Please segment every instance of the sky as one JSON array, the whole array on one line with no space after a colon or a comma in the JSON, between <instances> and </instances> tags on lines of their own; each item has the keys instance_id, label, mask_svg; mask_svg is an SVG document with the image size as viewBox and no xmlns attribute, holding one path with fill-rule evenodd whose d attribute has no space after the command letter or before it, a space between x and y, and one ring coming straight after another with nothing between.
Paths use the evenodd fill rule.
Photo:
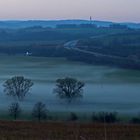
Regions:
<instances>
[{"instance_id":1,"label":"sky","mask_svg":"<svg viewBox=\"0 0 140 140\"><path fill-rule=\"evenodd\" d=\"M63 19L89 19L90 16L92 16L93 20L116 21L114 22L140 22L140 0L0 0L0 20L11 20L18 19L22 20L37 19L43 20L42 19L48 20Z\"/></svg>"}]
</instances>

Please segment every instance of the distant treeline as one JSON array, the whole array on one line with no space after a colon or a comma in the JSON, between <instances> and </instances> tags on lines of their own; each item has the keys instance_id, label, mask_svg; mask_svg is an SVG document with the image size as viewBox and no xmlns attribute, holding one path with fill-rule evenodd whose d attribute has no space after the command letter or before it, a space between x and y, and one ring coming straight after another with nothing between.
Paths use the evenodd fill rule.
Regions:
<instances>
[{"instance_id":1,"label":"distant treeline","mask_svg":"<svg viewBox=\"0 0 140 140\"><path fill-rule=\"evenodd\" d=\"M93 24L92 20L90 23L86 24L60 24L59 26L59 24L55 27L58 28L97 28L99 27L95 24ZM116 24L110 24L108 28L107 26L106 28L115 29L128 29L130 28L126 25ZM98 28L102 28L104 27L100 27Z\"/></svg>"},{"instance_id":2,"label":"distant treeline","mask_svg":"<svg viewBox=\"0 0 140 140\"><path fill-rule=\"evenodd\" d=\"M79 48L93 52L96 52L108 55L124 57L129 58L140 59L140 31L131 31L133 32L119 34L103 36L104 37L95 38L91 39L87 39L79 41L79 45L78 43Z\"/></svg>"},{"instance_id":3,"label":"distant treeline","mask_svg":"<svg viewBox=\"0 0 140 140\"><path fill-rule=\"evenodd\" d=\"M66 28L97 28L97 25L90 23L92 24L79 24L81 25L73 24L61 24L56 26L56 28L63 28L61 29Z\"/></svg>"},{"instance_id":4,"label":"distant treeline","mask_svg":"<svg viewBox=\"0 0 140 140\"><path fill-rule=\"evenodd\" d=\"M105 65L117 67L132 69L140 69L140 60L130 59L132 58L117 57L113 57L101 55L98 56L93 54L90 54L78 51L77 49L77 51L71 50L71 55L72 53L71 57L69 54L67 57L69 60L78 61L87 62L85 63L100 65Z\"/></svg>"},{"instance_id":5,"label":"distant treeline","mask_svg":"<svg viewBox=\"0 0 140 140\"><path fill-rule=\"evenodd\" d=\"M12 29L4 28L0 28L0 42L11 41L44 41L64 40L81 39L88 38L92 36L99 35L115 33L123 33L132 30L132 29L127 28L127 26L115 24L109 26L111 27L98 27L94 24L90 23L92 24L79 24L81 25L73 24L65 24L57 25L57 27L55 28L48 27L36 26L26 28Z\"/></svg>"}]
</instances>

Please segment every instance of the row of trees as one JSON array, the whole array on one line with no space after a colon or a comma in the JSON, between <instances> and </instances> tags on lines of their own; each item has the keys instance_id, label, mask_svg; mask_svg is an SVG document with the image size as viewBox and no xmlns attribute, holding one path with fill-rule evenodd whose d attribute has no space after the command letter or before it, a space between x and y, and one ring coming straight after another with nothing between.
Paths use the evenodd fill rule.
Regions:
<instances>
[{"instance_id":1,"label":"row of trees","mask_svg":"<svg viewBox=\"0 0 140 140\"><path fill-rule=\"evenodd\" d=\"M32 111L32 117L38 120L38 121L45 120L47 118L47 114L48 110L46 109L46 105L44 103L40 102L39 102L35 104ZM9 112L10 116L14 118L16 120L20 115L22 110L18 102L14 102L16 103L12 103L9 108Z\"/></svg>"},{"instance_id":2,"label":"row of trees","mask_svg":"<svg viewBox=\"0 0 140 140\"><path fill-rule=\"evenodd\" d=\"M55 87L54 92L59 98L64 99L65 99L70 103L73 99L78 98L83 96L83 88L85 84L83 82L76 80L78 79L73 78L65 77L67 78L57 79L56 82L56 89ZM3 83L4 89L4 93L9 96L11 96L19 100L20 101L24 100L25 96L30 93L30 91L31 87L35 84L29 79L25 78L22 76L15 76L10 79L6 80L4 84Z\"/></svg>"},{"instance_id":3,"label":"row of trees","mask_svg":"<svg viewBox=\"0 0 140 140\"><path fill-rule=\"evenodd\" d=\"M99 112L101 113L93 113L91 118L93 122L104 122L104 121L108 123L113 123L118 121L119 119L117 117L117 113L113 112L115 113ZM48 112L49 112L47 109L45 104L41 102L39 102L35 104L32 111L32 117L33 119L37 119L40 123L41 120L46 120L48 116ZM19 103L15 102L16 103L12 103L9 108L9 113L11 117L13 117L14 120L18 120L17 119L20 115L22 111L21 107L20 107ZM77 121L79 119L77 114L73 112L71 112L69 118L70 121Z\"/></svg>"},{"instance_id":4,"label":"row of trees","mask_svg":"<svg viewBox=\"0 0 140 140\"><path fill-rule=\"evenodd\" d=\"M91 121L93 122L100 123L111 123L122 122L122 120L118 117L118 113L116 112L103 112L95 113L96 112L92 113L91 117ZM33 119L39 121L39 122L43 120L46 121L44 120L49 120L50 118L48 109L47 109L45 104L41 102L39 102L34 105L34 106L31 114ZM9 113L11 117L15 120L17 120L21 114L22 110L19 104L20 103L12 103L9 108ZM68 120L71 121L76 121L80 120L79 116L75 113L73 112L72 111L68 117ZM130 123L133 123L140 124L140 116L136 117L134 117L129 120Z\"/></svg>"}]
</instances>

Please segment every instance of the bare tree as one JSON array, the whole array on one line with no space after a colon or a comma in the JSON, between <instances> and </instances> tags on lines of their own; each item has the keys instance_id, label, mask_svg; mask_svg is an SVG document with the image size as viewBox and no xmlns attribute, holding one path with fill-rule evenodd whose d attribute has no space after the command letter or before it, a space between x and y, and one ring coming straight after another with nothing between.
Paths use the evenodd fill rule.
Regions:
<instances>
[{"instance_id":1,"label":"bare tree","mask_svg":"<svg viewBox=\"0 0 140 140\"><path fill-rule=\"evenodd\" d=\"M11 77L13 78L9 79L6 81L5 82L3 85L4 87L4 91L8 96L12 96L18 98L19 100L23 100L26 95L27 94L28 94L30 89L33 85L33 82L29 79L27 79L22 76L14 76L16 77Z\"/></svg>"},{"instance_id":2,"label":"bare tree","mask_svg":"<svg viewBox=\"0 0 140 140\"><path fill-rule=\"evenodd\" d=\"M40 122L41 120L45 120L47 117L47 112L46 105L44 103L40 102L39 102L35 104L32 112L32 117L36 119Z\"/></svg>"},{"instance_id":3,"label":"bare tree","mask_svg":"<svg viewBox=\"0 0 140 140\"><path fill-rule=\"evenodd\" d=\"M14 103L12 103L9 108L9 112L10 116L12 116L14 119L15 120L18 118L21 112L21 109L18 103L16 102Z\"/></svg>"},{"instance_id":4,"label":"bare tree","mask_svg":"<svg viewBox=\"0 0 140 140\"><path fill-rule=\"evenodd\" d=\"M67 77L63 79L58 79L56 82L56 88L54 90L54 94L55 92L58 96L59 97L63 99L65 99L70 103L73 99L78 98L83 96L83 88L85 84L83 82L76 80L78 79L72 78Z\"/></svg>"}]
</instances>

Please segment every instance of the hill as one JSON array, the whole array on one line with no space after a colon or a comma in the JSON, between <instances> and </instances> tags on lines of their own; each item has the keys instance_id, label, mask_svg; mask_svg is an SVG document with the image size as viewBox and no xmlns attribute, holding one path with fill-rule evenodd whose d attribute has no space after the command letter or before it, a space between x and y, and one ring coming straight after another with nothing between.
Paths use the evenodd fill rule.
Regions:
<instances>
[{"instance_id":1,"label":"hill","mask_svg":"<svg viewBox=\"0 0 140 140\"><path fill-rule=\"evenodd\" d=\"M24 21L20 20L14 20L0 21L0 28L13 28L11 29L15 28L13 29L21 28L25 28L35 26L49 27L53 27L54 29L57 25L66 24L77 24L75 25L84 24L91 24L91 21L87 20L80 20L76 19L78 20L22 20ZM93 20L92 23L93 24L97 25L99 27L108 27L112 24L114 23L115 25L115 22L105 21L101 21ZM136 29L140 28L140 24L138 23L118 23L122 25L127 25L128 27Z\"/></svg>"},{"instance_id":2,"label":"hill","mask_svg":"<svg viewBox=\"0 0 140 140\"><path fill-rule=\"evenodd\" d=\"M15 55L20 54L25 55L26 52L31 52L31 54L35 56L46 57L65 57L71 60L85 62L93 64L94 63L101 65L106 65L117 66L125 68L129 68L140 69L140 29L131 29L125 26L118 24L114 24L109 27L98 27L93 24L82 24L78 25L72 24L63 24L56 27L57 28L52 28L37 26L25 28L15 29L0 29L0 53L2 54ZM71 47L71 43L76 41L74 47Z\"/></svg>"},{"instance_id":3,"label":"hill","mask_svg":"<svg viewBox=\"0 0 140 140\"><path fill-rule=\"evenodd\" d=\"M75 47L71 48L71 49L76 51L78 53L72 58L75 60L81 60L90 63L102 64L114 66L117 66L125 68L129 68L140 69L140 32L138 31L132 31L125 33L111 34L109 35L95 36L88 39L79 40Z\"/></svg>"}]
</instances>

